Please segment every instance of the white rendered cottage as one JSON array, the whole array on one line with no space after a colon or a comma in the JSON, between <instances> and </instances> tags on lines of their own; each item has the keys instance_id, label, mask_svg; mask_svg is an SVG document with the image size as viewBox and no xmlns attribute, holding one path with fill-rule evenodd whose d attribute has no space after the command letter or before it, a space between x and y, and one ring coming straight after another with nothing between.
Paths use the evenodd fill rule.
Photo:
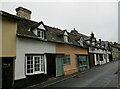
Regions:
<instances>
[{"instance_id":1,"label":"white rendered cottage","mask_svg":"<svg viewBox=\"0 0 120 89\"><path fill-rule=\"evenodd\" d=\"M17 32L16 50L17 48L16 52L15 69L15 80L25 79L27 75L43 74L47 74L47 67L46 63L47 63L46 57L46 53L55 53L56 49L55 48L55 43L49 42L47 41L46 36L46 29L43 23L43 22L38 23L30 20L30 17L31 11L28 10L24 8L20 7L16 9L17 13L18 16L22 18L21 19L18 23ZM26 14L27 17L24 17L24 15L20 16L22 15L19 13Z\"/></svg>"}]
</instances>

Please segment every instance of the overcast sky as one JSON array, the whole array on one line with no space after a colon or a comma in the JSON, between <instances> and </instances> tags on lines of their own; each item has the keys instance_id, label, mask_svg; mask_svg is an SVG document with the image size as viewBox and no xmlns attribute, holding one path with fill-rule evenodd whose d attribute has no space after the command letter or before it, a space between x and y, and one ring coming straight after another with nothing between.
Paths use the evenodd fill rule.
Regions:
<instances>
[{"instance_id":1,"label":"overcast sky","mask_svg":"<svg viewBox=\"0 0 120 89\"><path fill-rule=\"evenodd\" d=\"M78 2L72 2L74 1L66 2L54 2L56 1L48 2L49 1L43 2L42 1L36 2L37 1L31 2L33 1L25 2L9 2L6 0L1 4L2 11L3 10L12 14L16 14L15 9L16 8L19 6L21 6L28 9L32 11L32 16L31 20L38 21L38 22L43 21L44 23L45 24L54 27L62 29L62 30L67 29L69 33L74 27L80 33L82 33L89 36L91 32L94 32L97 39L99 39L118 42L118 3L117 1L119 0L96 0L96 3L95 0L89 0L89 2L86 0L82 0Z\"/></svg>"}]
</instances>

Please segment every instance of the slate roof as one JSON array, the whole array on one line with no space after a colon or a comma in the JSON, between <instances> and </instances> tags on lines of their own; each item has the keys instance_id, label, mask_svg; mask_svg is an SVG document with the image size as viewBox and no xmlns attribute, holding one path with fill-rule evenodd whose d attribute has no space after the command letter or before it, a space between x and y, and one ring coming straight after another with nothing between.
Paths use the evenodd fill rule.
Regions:
<instances>
[{"instance_id":1,"label":"slate roof","mask_svg":"<svg viewBox=\"0 0 120 89\"><path fill-rule=\"evenodd\" d=\"M88 37L84 35L79 33L75 30L74 31L73 29L69 35L70 40L68 40L74 44L79 46L81 44L78 42L83 36L83 40L85 37ZM87 48L87 47L84 43L84 39L83 42L84 46L83 47Z\"/></svg>"},{"instance_id":2,"label":"slate roof","mask_svg":"<svg viewBox=\"0 0 120 89\"><path fill-rule=\"evenodd\" d=\"M110 41L110 46L114 48L117 48L117 45L111 42Z\"/></svg>"},{"instance_id":3,"label":"slate roof","mask_svg":"<svg viewBox=\"0 0 120 89\"><path fill-rule=\"evenodd\" d=\"M32 38L35 39L44 41L53 42L62 43L69 44L82 47L87 48L90 46L90 47L94 47L104 49L104 48L96 46L95 44L95 46L86 42L88 40L90 40L90 36L87 36L77 32L76 30L72 30L69 34L69 32L67 32L69 37L67 38L69 38L68 41L69 39L68 43L64 42L63 35L66 30L62 30L58 28L53 27L45 25L44 24L42 21L40 22L33 21L22 18L21 19L18 23L17 36L26 37ZM32 29L37 28L41 23L43 24L46 30L45 35L46 35L46 39L44 40L38 38L32 31ZM81 36L84 40L83 41L84 46L80 45L80 43L78 42L81 38ZM101 43L104 44L104 43L105 42Z\"/></svg>"},{"instance_id":4,"label":"slate roof","mask_svg":"<svg viewBox=\"0 0 120 89\"><path fill-rule=\"evenodd\" d=\"M110 42L110 46L119 50L120 50L120 44L116 43L117 42L114 43Z\"/></svg>"},{"instance_id":5,"label":"slate roof","mask_svg":"<svg viewBox=\"0 0 120 89\"><path fill-rule=\"evenodd\" d=\"M46 34L46 39L49 41L58 42L62 42L63 44L64 41L62 35L63 37L63 31L57 28L52 27L45 25L46 29L47 29Z\"/></svg>"},{"instance_id":6,"label":"slate roof","mask_svg":"<svg viewBox=\"0 0 120 89\"><path fill-rule=\"evenodd\" d=\"M22 19L18 22L17 29L17 35L20 36L29 37L33 38L37 38L35 34L33 32L29 31L31 27L35 25L36 23L37 25L37 22L25 19L21 18Z\"/></svg>"},{"instance_id":7,"label":"slate roof","mask_svg":"<svg viewBox=\"0 0 120 89\"><path fill-rule=\"evenodd\" d=\"M94 47L100 49L105 49L107 48L101 46L105 46L105 45L104 41L100 41L102 42L100 43L101 42L96 40L95 45L91 44L92 43L87 43L87 41L91 41L91 37L86 37L88 36L84 37L85 41L83 42L89 47ZM98 46L99 43L100 46Z\"/></svg>"},{"instance_id":8,"label":"slate roof","mask_svg":"<svg viewBox=\"0 0 120 89\"><path fill-rule=\"evenodd\" d=\"M44 25L43 22L38 22L29 20L22 18L21 19L18 23L17 32L17 36L24 37L32 38L35 39L44 41L53 42L62 43L74 45L79 46L81 45L77 45L71 42L70 41L71 40L71 41L75 39L70 39L69 40L69 42L68 43L64 42L63 35L66 30L63 30L56 28L50 26ZM39 26L41 23L43 24L45 28L46 28L46 33L45 31L46 39L44 40L40 39L32 32L32 28L33 29ZM71 37L67 37L69 38L70 38ZM68 34L70 34L69 32Z\"/></svg>"},{"instance_id":9,"label":"slate roof","mask_svg":"<svg viewBox=\"0 0 120 89\"><path fill-rule=\"evenodd\" d=\"M105 47L106 49L110 51L111 50L110 43L108 41L104 41Z\"/></svg>"}]
</instances>

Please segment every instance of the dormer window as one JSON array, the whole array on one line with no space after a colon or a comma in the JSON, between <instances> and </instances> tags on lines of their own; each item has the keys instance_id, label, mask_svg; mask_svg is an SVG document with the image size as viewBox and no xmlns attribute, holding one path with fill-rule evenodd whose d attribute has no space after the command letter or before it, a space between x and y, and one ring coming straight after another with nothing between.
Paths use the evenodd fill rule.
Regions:
<instances>
[{"instance_id":1,"label":"dormer window","mask_svg":"<svg viewBox=\"0 0 120 89\"><path fill-rule=\"evenodd\" d=\"M92 45L95 45L95 42L92 42Z\"/></svg>"},{"instance_id":2,"label":"dormer window","mask_svg":"<svg viewBox=\"0 0 120 89\"><path fill-rule=\"evenodd\" d=\"M37 36L42 39L44 39L44 31L40 29L37 29Z\"/></svg>"},{"instance_id":3,"label":"dormer window","mask_svg":"<svg viewBox=\"0 0 120 89\"><path fill-rule=\"evenodd\" d=\"M85 46L83 44L84 38L82 36L78 42L81 46Z\"/></svg>"},{"instance_id":4,"label":"dormer window","mask_svg":"<svg viewBox=\"0 0 120 89\"><path fill-rule=\"evenodd\" d=\"M64 42L68 42L68 34L65 30L64 35Z\"/></svg>"},{"instance_id":5,"label":"dormer window","mask_svg":"<svg viewBox=\"0 0 120 89\"><path fill-rule=\"evenodd\" d=\"M102 45L102 48L104 48L104 45Z\"/></svg>"},{"instance_id":6,"label":"dormer window","mask_svg":"<svg viewBox=\"0 0 120 89\"><path fill-rule=\"evenodd\" d=\"M45 36L46 29L43 23L44 22L39 22L39 23L32 27L31 30L38 38L44 40L46 37L45 38L46 34Z\"/></svg>"},{"instance_id":7,"label":"dormer window","mask_svg":"<svg viewBox=\"0 0 120 89\"><path fill-rule=\"evenodd\" d=\"M89 39L87 42L88 43L90 43Z\"/></svg>"}]
</instances>

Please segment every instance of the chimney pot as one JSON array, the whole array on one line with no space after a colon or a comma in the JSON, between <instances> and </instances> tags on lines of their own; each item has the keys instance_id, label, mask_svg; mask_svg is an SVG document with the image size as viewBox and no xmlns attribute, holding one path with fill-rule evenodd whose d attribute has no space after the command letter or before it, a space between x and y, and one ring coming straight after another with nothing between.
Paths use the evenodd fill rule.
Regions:
<instances>
[{"instance_id":1,"label":"chimney pot","mask_svg":"<svg viewBox=\"0 0 120 89\"><path fill-rule=\"evenodd\" d=\"M101 42L101 39L98 40Z\"/></svg>"},{"instance_id":2,"label":"chimney pot","mask_svg":"<svg viewBox=\"0 0 120 89\"><path fill-rule=\"evenodd\" d=\"M78 33L78 31L74 28L72 31L71 29L71 33Z\"/></svg>"}]
</instances>

